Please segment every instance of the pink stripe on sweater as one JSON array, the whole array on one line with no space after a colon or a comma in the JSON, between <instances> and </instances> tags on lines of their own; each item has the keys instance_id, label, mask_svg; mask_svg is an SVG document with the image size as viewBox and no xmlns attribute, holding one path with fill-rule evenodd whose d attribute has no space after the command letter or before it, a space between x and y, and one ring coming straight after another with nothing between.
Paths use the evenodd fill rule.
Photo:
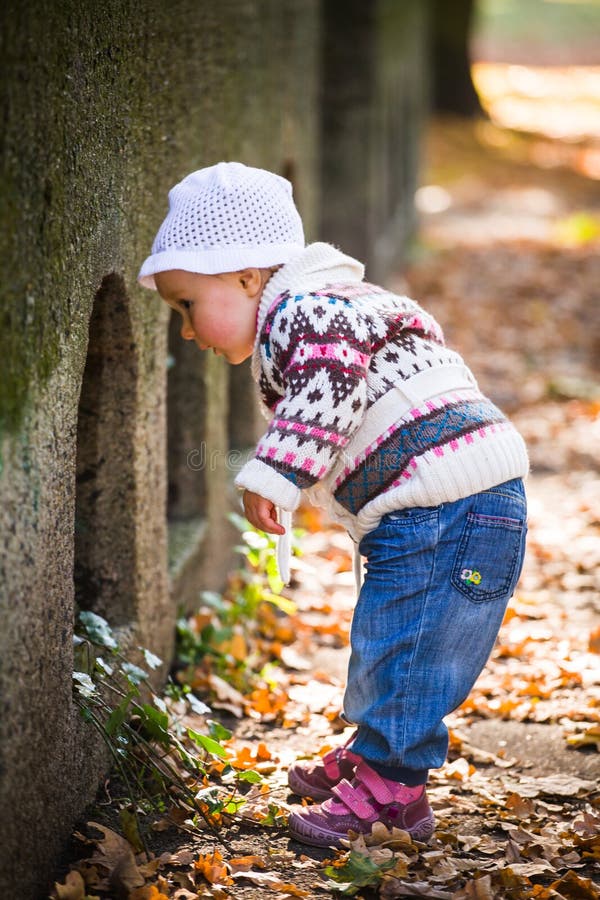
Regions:
<instances>
[{"instance_id":1,"label":"pink stripe on sweater","mask_svg":"<svg viewBox=\"0 0 600 900\"><path fill-rule=\"evenodd\" d=\"M272 427L301 434L305 436L313 437L342 447L349 442L347 437L326 429L308 425L303 423L282 419L274 419L272 422Z\"/></svg>"},{"instance_id":2,"label":"pink stripe on sweater","mask_svg":"<svg viewBox=\"0 0 600 900\"><path fill-rule=\"evenodd\" d=\"M306 344L299 347L295 350L291 364L302 364L310 360L319 359L325 359L339 361L349 365L357 365L364 368L368 365L369 357L365 354L349 346L343 342L335 342L337 343L314 344Z\"/></svg>"}]
</instances>

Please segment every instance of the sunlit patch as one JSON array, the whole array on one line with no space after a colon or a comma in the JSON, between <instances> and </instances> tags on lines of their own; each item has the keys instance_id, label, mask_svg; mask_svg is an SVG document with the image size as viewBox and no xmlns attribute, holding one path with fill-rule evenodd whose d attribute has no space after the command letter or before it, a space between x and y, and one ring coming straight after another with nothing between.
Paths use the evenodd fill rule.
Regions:
<instances>
[{"instance_id":1,"label":"sunlit patch","mask_svg":"<svg viewBox=\"0 0 600 900\"><path fill-rule=\"evenodd\" d=\"M600 137L600 67L582 66L553 67L513 65L477 62L472 67L473 78L478 92L493 121L504 127L543 134L550 138L573 141Z\"/></svg>"},{"instance_id":2,"label":"sunlit patch","mask_svg":"<svg viewBox=\"0 0 600 900\"><path fill-rule=\"evenodd\" d=\"M442 212L449 208L452 202L451 194L445 189L438 185L426 185L417 190L415 196L415 203L416 207L420 212L432 214Z\"/></svg>"}]
</instances>

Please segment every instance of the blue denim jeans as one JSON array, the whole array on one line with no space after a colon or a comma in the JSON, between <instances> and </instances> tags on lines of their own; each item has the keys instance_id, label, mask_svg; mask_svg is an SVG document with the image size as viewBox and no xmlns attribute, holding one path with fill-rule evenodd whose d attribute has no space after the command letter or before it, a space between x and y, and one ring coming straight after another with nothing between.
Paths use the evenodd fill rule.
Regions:
<instances>
[{"instance_id":1,"label":"blue denim jeans","mask_svg":"<svg viewBox=\"0 0 600 900\"><path fill-rule=\"evenodd\" d=\"M447 755L448 735L443 718L464 701L489 657L522 567L526 534L526 500L522 479L516 479L458 501L434 507L406 509L384 515L377 527L362 539L358 550L365 559L366 573L354 613L351 631L351 654L344 703L344 718L358 726L351 748L383 776L412 785L426 782L429 768L441 767Z\"/></svg>"}]
</instances>

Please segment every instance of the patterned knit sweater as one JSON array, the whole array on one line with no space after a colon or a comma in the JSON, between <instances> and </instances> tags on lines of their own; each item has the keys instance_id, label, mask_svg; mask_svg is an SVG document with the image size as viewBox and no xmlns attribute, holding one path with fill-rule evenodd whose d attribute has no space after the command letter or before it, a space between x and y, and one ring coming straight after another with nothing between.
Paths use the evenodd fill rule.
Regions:
<instances>
[{"instance_id":1,"label":"patterned knit sweater","mask_svg":"<svg viewBox=\"0 0 600 900\"><path fill-rule=\"evenodd\" d=\"M363 281L364 266L325 243L315 243L274 274L266 286L259 307L252 370L258 384L262 408L271 424L258 444L255 458L243 466L235 483L275 502L282 510L295 510L304 490L315 503L326 506L333 520L343 524L356 541L375 527L384 513L412 506L431 506L453 501L528 473L528 459L523 439L499 409L479 391L475 379L459 355L445 346L439 324L415 302Z\"/></svg>"}]
</instances>

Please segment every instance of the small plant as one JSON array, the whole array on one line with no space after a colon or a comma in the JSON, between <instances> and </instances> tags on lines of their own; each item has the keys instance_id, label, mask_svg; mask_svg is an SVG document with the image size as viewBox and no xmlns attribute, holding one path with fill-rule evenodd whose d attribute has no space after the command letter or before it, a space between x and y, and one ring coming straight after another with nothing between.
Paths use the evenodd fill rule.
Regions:
<instances>
[{"instance_id":1,"label":"small plant","mask_svg":"<svg viewBox=\"0 0 600 900\"><path fill-rule=\"evenodd\" d=\"M145 666L134 664L123 655L107 622L93 612L81 611L79 615L80 633L74 636L78 668L73 674L75 701L84 719L96 729L109 749L127 795L121 814L122 825L134 845L145 849L139 813L160 813L168 818L174 807L186 812L188 826L193 828L203 824L215 832L226 816L237 813L245 803L244 785L262 782L261 776L252 771L237 772L228 762L229 753L224 744L232 734L218 722L207 719L208 734L192 729L182 721L187 714L210 715L210 708L196 698L187 685L180 686L169 680L162 699L149 688L149 671L160 665L161 660L145 648L138 648ZM175 824L181 825L181 815Z\"/></svg>"},{"instance_id":2,"label":"small plant","mask_svg":"<svg viewBox=\"0 0 600 900\"><path fill-rule=\"evenodd\" d=\"M245 564L230 575L228 586L223 594L207 591L201 593L199 608L193 616L179 618L177 625L177 663L185 668L178 675L178 681L194 681L193 668L200 665L224 678L243 693L250 691L267 678L269 667L276 666L278 661L273 652L273 647L293 639L293 631L286 635L283 624L296 610L295 603L280 594L283 587L277 568L275 556L275 538L252 528L246 519L231 513L230 519L240 531L243 543L235 549L244 557Z\"/></svg>"},{"instance_id":3,"label":"small plant","mask_svg":"<svg viewBox=\"0 0 600 900\"><path fill-rule=\"evenodd\" d=\"M204 824L216 832L221 824L240 814L254 785L266 790L261 776L244 762L242 771L226 745L233 735L220 723L210 718L211 708L196 697L183 677L177 682L169 678L162 698L151 690L150 674L163 662L146 648L138 647L134 664L121 650L107 621L91 611L80 611L75 637L74 698L83 718L97 730L108 747L127 795L121 810L122 827L133 844L145 849L138 813L159 813L168 817L175 806L185 812L188 828ZM195 616L177 621L177 664L190 667L207 660L226 680L250 689L264 676L264 660L258 665L262 652L248 653L249 631L264 614L264 606L284 614L292 612L296 607L279 593L282 589L274 559L274 540L252 529L244 519L235 515L233 519L242 532L244 545L239 548L247 564L231 576L229 590L223 595L205 591L201 596L203 606ZM274 804L260 820L265 824L281 825L281 811ZM207 733L190 728L185 719L191 715L202 716L207 726ZM181 826L181 814L174 823Z\"/></svg>"}]
</instances>

